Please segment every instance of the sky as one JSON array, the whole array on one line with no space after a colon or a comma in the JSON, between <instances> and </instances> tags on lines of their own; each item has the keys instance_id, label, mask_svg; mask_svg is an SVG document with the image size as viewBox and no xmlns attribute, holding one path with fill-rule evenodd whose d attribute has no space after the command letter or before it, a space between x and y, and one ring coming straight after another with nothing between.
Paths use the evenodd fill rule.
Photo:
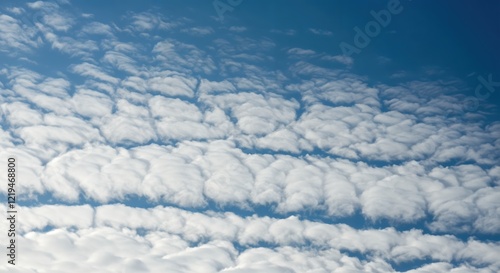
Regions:
<instances>
[{"instance_id":1,"label":"sky","mask_svg":"<svg viewBox=\"0 0 500 273\"><path fill-rule=\"evenodd\" d=\"M500 271L500 27L500 1L432 1L428 0L348 1L252 1L248 0L96 1L4 1L0 2L0 159L1 165L0 220L0 272L101 272L350 273L364 272L455 273L495 273ZM10 157L17 158L16 265L7 264L7 164Z\"/></svg>"}]
</instances>

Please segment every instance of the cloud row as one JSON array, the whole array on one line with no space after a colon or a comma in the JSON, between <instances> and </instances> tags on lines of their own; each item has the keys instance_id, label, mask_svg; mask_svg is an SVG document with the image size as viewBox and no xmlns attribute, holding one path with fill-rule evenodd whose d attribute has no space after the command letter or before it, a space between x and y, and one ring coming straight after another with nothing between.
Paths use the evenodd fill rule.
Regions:
<instances>
[{"instance_id":1,"label":"cloud row","mask_svg":"<svg viewBox=\"0 0 500 273\"><path fill-rule=\"evenodd\" d=\"M458 79L400 82L393 86L382 84L370 84L362 77L349 73L349 69L335 69L322 65L325 60L352 66L353 60L340 56L332 56L309 49L294 47L283 52L284 58L292 64L285 69L267 69L280 63L268 53L277 51L277 45L268 38L253 39L232 33L225 35L212 31L203 31L211 38L203 49L175 38L158 39L157 32L182 33L187 29L203 29L181 19L175 20L153 13L133 13L118 24L107 24L94 20L91 15L81 14L63 3L50 3L38 1L18 9L10 8L1 18L2 42L17 49L8 52L30 54L45 45L68 56L67 71L58 71L50 76L13 66L2 69L2 119L15 121L5 128L16 135L15 139L52 157L84 143L84 139L112 145L144 145L153 142L167 143L183 140L218 139L232 138L245 148L297 154L319 150L332 156L355 160L370 160L394 163L413 160L426 161L430 164L446 164L457 161L493 165L498 163L500 127L498 123L486 124L478 119L483 113L464 115L462 89L463 83ZM140 44L128 41L121 36L142 37ZM326 30L310 29L314 34L331 35ZM40 113L36 119L28 121L34 110ZM70 35L69 29L78 29L79 35ZM65 135L56 139L47 136L56 133ZM81 123L89 121L92 128ZM57 123L52 115L60 116Z\"/></svg>"},{"instance_id":2,"label":"cloud row","mask_svg":"<svg viewBox=\"0 0 500 273\"><path fill-rule=\"evenodd\" d=\"M69 150L71 145L83 145L86 141L114 145L145 145L153 141L166 143L184 140L219 139L233 139L243 147L250 149L268 149L272 151L298 154L318 149L329 155L354 160L371 160L395 163L402 161L417 160L433 164L447 164L454 161L494 165L498 160L499 142L500 126L497 122L487 125L480 122L444 116L446 109L459 113L456 107L447 107L446 101L458 101L457 97L447 96L429 101L408 94L412 89L397 87L370 87L360 79L339 76L334 80L316 80L285 86L284 91L290 95L245 91L245 84L251 88L252 83L236 79L225 80L221 82L196 79L179 72L163 71L149 73L146 77L131 76L121 80L88 63L71 66L72 71L87 79L83 85L72 85L67 79L46 77L32 71L13 67L2 71L8 81L2 88L2 117L8 121L6 129L14 133L17 141L23 141L27 147L41 149L52 155ZM420 88L426 87L432 91L432 83L420 83ZM60 138L52 139L53 132L59 132ZM52 145L51 141L57 141L59 145Z\"/></svg>"},{"instance_id":3,"label":"cloud row","mask_svg":"<svg viewBox=\"0 0 500 273\"><path fill-rule=\"evenodd\" d=\"M326 215L349 216L359 212L370 220L388 219L404 223L432 218L427 225L434 231L498 233L499 227L497 204L499 173L500 124L483 122L486 112L465 115L460 94L463 83L457 79L399 82L393 85L371 83L346 69L336 69L323 65L324 61L333 61L340 65L352 65L353 60L296 47L281 50L282 57L291 64L283 70L269 53L277 50L277 44L268 38L251 39L233 31L224 36L211 29L197 28L197 34L211 39L204 48L172 38L164 39L154 35L159 32L184 33L185 29L196 28L184 20L170 20L158 14L134 13L116 24L106 24L55 3L35 2L22 8L10 9L1 18L2 42L17 47L12 52L29 54L46 46L63 54L62 70L38 72L35 57L23 67L6 66L0 70L0 107L2 156L17 155L24 164L21 175L27 179L20 186L30 199L46 192L72 203L83 197L105 203L135 195L157 202L166 202L184 207L206 207L210 202L247 208L253 205L271 206L276 213L300 212L309 210L324 211ZM141 38L141 43L135 43L122 37ZM327 35L323 30L311 29L311 33ZM34 16L30 23L20 18ZM71 29L82 29L70 37Z\"/></svg>"},{"instance_id":4,"label":"cloud row","mask_svg":"<svg viewBox=\"0 0 500 273\"><path fill-rule=\"evenodd\" d=\"M84 199L105 203L135 197L143 198L152 202L164 202L187 208L206 208L211 201L222 206L236 206L250 210L255 206L268 206L278 214L313 210L326 215L340 217L351 216L359 212L366 218L374 221L385 219L402 223L412 223L425 219L431 230L443 232L461 232L498 233L500 226L498 210L500 169L496 167L484 169L476 165L437 166L429 168L414 160L405 164L380 167L371 166L365 163L319 156L308 156L296 157L288 155L246 154L231 140L218 140L208 142L186 141L174 145L162 146L155 144L127 149L110 147L105 145L87 145L83 148L70 151L45 163L34 155L16 148L8 148L0 154L5 158L11 154L17 155L23 182L18 185L20 192L25 193L26 197L47 193L67 202L79 202Z\"/></svg>"},{"instance_id":5,"label":"cloud row","mask_svg":"<svg viewBox=\"0 0 500 273\"><path fill-rule=\"evenodd\" d=\"M410 272L497 272L500 268L497 257L500 253L500 245L496 243L482 242L474 240L462 241L452 236L427 235L418 230L398 231L392 228L357 230L343 224L331 225L303 220L293 217L282 219L255 216L241 217L231 213L196 213L174 208L162 207L147 209L134 208L121 205L108 205L96 207L78 206L45 205L38 207L21 207L19 251L22 263L9 272L31 272L35 269L56 272L66 272L71 268L80 272L97 269L101 272L156 272L163 270L174 272L397 272L392 268L406 262L431 260L432 262ZM42 233L36 231L50 226L51 231ZM354 253L361 253L364 258L358 257ZM270 247L261 248L262 243Z\"/></svg>"},{"instance_id":6,"label":"cloud row","mask_svg":"<svg viewBox=\"0 0 500 273\"><path fill-rule=\"evenodd\" d=\"M490 106L485 103L476 113L464 111L464 83L459 79L404 81L405 73L391 84L374 83L350 72L354 59L299 47L282 48L270 38L246 38L247 27L216 28L198 26L185 19L174 20L151 12L131 13L112 24L98 21L63 4L37 1L18 8L8 8L0 17L0 53L22 65L4 65L0 71L0 160L15 155L19 165L19 191L25 201L53 199L72 204L96 202L101 206L44 205L20 208L20 266L13 268L0 267L0 272L71 272L162 272L392 272L405 263L421 263L420 268L407 272L474 272L491 273L500 271L498 243L469 238L466 242L448 234L497 235L500 230L500 139L500 122L485 122ZM347 225L312 222L295 216L309 213L335 219L361 215L367 221L412 224L435 234L429 235L418 229L399 231L393 228L357 230ZM134 208L124 205L109 205L116 201L128 203L132 198L179 207ZM204 210L215 207L255 212L264 207L267 212L246 217ZM43 70L45 51L58 55L58 70ZM203 48L177 38L187 34L206 42ZM311 35L332 36L329 30L310 28ZM295 30L271 30L274 34L295 35ZM0 176L5 177L5 169L0 167ZM188 212L197 208L206 212Z\"/></svg>"}]
</instances>

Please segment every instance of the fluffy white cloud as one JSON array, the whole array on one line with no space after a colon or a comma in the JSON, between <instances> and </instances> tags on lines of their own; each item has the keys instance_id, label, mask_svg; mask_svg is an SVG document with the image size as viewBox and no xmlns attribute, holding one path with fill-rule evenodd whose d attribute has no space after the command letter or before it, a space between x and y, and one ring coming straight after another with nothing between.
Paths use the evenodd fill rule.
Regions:
<instances>
[{"instance_id":1,"label":"fluffy white cloud","mask_svg":"<svg viewBox=\"0 0 500 273\"><path fill-rule=\"evenodd\" d=\"M24 25L18 20L10 16L5 14L0 14L0 52L11 54L16 54L17 50L28 52L35 48L39 47L43 43L36 34L36 28L33 26L31 27Z\"/></svg>"},{"instance_id":2,"label":"fluffy white cloud","mask_svg":"<svg viewBox=\"0 0 500 273\"><path fill-rule=\"evenodd\" d=\"M143 12L141 13L131 14L132 23L127 29L132 33L137 32L142 34L142 33L156 29L165 30L173 28L178 25L175 23L171 23L165 22L165 18L159 14L147 12Z\"/></svg>"},{"instance_id":3,"label":"fluffy white cloud","mask_svg":"<svg viewBox=\"0 0 500 273\"><path fill-rule=\"evenodd\" d=\"M50 161L43 170L41 161L35 161L34 176L40 176L44 187L38 184L39 191L48 191L65 200L74 201L78 199L80 191L88 198L101 202L109 202L113 200L126 200L127 196L137 196L156 201L164 201L184 207L204 207L210 201L223 204L247 207L252 204L276 206L275 211L279 213L296 212L307 210L326 210L329 215L350 216L360 209L365 217L373 220L384 219L400 222L412 222L423 218L428 214L434 216L434 220L428 224L430 228L437 231L469 231L493 233L498 225L495 197L498 193L498 187L471 188L464 185L450 183L436 178L437 169L428 172L415 161L403 166L370 167L363 163L354 163L347 160L326 159L312 156L301 159L290 156L247 155L228 141L213 141L208 145L203 142L184 142L174 146L149 145L130 149L112 148L105 145L95 146L87 145L83 148L69 152ZM468 181L480 181L487 172L482 171L468 177ZM458 175L455 171L450 174ZM459 168L465 169L467 165Z\"/></svg>"},{"instance_id":4,"label":"fluffy white cloud","mask_svg":"<svg viewBox=\"0 0 500 273\"><path fill-rule=\"evenodd\" d=\"M162 67L182 72L190 72L210 74L214 71L216 67L214 62L211 57L206 55L206 53L195 46L177 41L173 40L166 40L157 43L152 50L155 60L159 61L161 66Z\"/></svg>"},{"instance_id":5,"label":"fluffy white cloud","mask_svg":"<svg viewBox=\"0 0 500 273\"><path fill-rule=\"evenodd\" d=\"M113 84L117 84L120 80L115 77L109 75L99 67L95 65L88 63L81 63L83 64L74 65L72 68L72 72L76 73L83 76L95 79L109 83Z\"/></svg>"},{"instance_id":6,"label":"fluffy white cloud","mask_svg":"<svg viewBox=\"0 0 500 273\"><path fill-rule=\"evenodd\" d=\"M174 75L172 76L168 75L162 76L154 77L148 80L148 85L151 90L160 92L162 94L173 96L181 96L192 97L194 94L193 90L195 83L195 81L191 79L188 79Z\"/></svg>"},{"instance_id":7,"label":"fluffy white cloud","mask_svg":"<svg viewBox=\"0 0 500 273\"><path fill-rule=\"evenodd\" d=\"M195 271L200 272L363 272L370 270L377 272L395 272L390 264L430 258L433 264L423 266L412 272L426 272L430 267L442 273L453 268L457 272L464 270L492 272L500 268L497 257L500 252L500 244L470 240L465 242L448 235L441 236L424 234L416 230L399 232L391 228L380 230L356 230L345 225L333 225L301 220L295 217L280 219L253 216L244 218L228 213L223 214L186 212L180 209L161 207L146 209L133 208L122 205L110 205L93 208L89 206L69 206L51 205L38 207L22 207L23 219L19 241L20 253L30 256L16 267L25 270L50 270L56 272L67 270L71 266L78 272L99 267L102 272L111 272L131 267L142 272L156 272L167 267L173 272ZM345 251L352 251L370 254L367 260L348 255ZM257 242L265 242L276 246L272 248L259 247ZM87 262L77 267L73 261L80 258ZM51 225L53 230L46 232L36 231ZM462 266L453 266L453 262L465 262ZM237 250L234 244L243 245L243 249ZM307 240L313 244L307 247Z\"/></svg>"},{"instance_id":8,"label":"fluffy white cloud","mask_svg":"<svg viewBox=\"0 0 500 273\"><path fill-rule=\"evenodd\" d=\"M209 101L224 110L229 110L232 116L237 119L237 125L243 133L254 135L258 135L270 133L283 126L295 120L296 115L295 111L299 106L297 102L293 100L286 100L278 96L271 96L267 97L254 93L241 93L237 94L232 94L213 96L206 96L202 97L208 102Z\"/></svg>"},{"instance_id":9,"label":"fluffy white cloud","mask_svg":"<svg viewBox=\"0 0 500 273\"><path fill-rule=\"evenodd\" d=\"M487 111L464 114L459 80L411 81L391 85L370 83L369 79L350 72L354 59L290 45L285 47L269 38L252 38L246 27L230 27L224 36L210 27L200 27L186 18L172 19L152 12L128 13L119 20L98 22L84 14L76 16L63 1L52 3L38 1L0 15L0 55L19 58L26 67L7 64L0 70L0 160L15 155L18 162L20 200L41 204L37 207L20 207L20 265L14 269L0 266L0 272L91 272L395 272L398 265L413 262L422 266L407 272L499 272L499 242L475 239L471 236L497 236L500 229L499 122L485 120ZM368 227L360 230L347 225L307 221L305 216L335 222L350 218ZM19 18L29 10L39 15L33 25ZM134 200L159 206L152 208L133 208ZM309 28L312 34L330 36L330 31ZM201 47L187 33L205 39ZM246 218L226 210L257 214ZM294 30L270 32L294 36ZM42 204L60 201L75 206ZM464 241L448 233L471 238ZM0 176L6 177L6 168L0 168ZM46 52L56 54L47 62ZM372 229L380 223L388 228ZM94 208L85 202L99 203Z\"/></svg>"}]
</instances>

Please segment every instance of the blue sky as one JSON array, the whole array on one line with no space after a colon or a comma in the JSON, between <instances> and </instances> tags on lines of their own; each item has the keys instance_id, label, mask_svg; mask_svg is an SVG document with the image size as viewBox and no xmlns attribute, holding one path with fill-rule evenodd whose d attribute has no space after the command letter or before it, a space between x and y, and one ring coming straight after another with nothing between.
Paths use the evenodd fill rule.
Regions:
<instances>
[{"instance_id":1,"label":"blue sky","mask_svg":"<svg viewBox=\"0 0 500 273\"><path fill-rule=\"evenodd\" d=\"M0 4L0 159L15 156L18 162L20 206L18 235L19 261L14 268L1 258L0 272L230 272L498 272L500 252L500 109L499 2L369 1L222 1L59 1L5 1ZM4 224L0 229L1 237L7 234ZM6 187L0 191L5 200Z\"/></svg>"}]
</instances>

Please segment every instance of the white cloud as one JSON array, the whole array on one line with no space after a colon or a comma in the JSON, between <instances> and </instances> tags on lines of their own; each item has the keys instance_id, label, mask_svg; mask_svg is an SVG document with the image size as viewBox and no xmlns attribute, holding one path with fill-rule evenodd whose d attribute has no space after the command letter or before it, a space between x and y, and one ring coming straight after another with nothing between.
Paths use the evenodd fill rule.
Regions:
<instances>
[{"instance_id":1,"label":"white cloud","mask_svg":"<svg viewBox=\"0 0 500 273\"><path fill-rule=\"evenodd\" d=\"M131 58L125 54L119 52L113 51L107 51L104 56L103 58L103 62L111 65L115 68L119 70L127 72L133 75L135 75L139 74L139 70L136 63L134 59Z\"/></svg>"},{"instance_id":2,"label":"white cloud","mask_svg":"<svg viewBox=\"0 0 500 273\"><path fill-rule=\"evenodd\" d=\"M46 116L47 125L35 125L21 128L17 130L21 138L25 141L27 146L49 145L55 141L58 145L53 144L51 148L57 150L61 149L66 150L66 145L76 145L85 143L100 138L98 131L77 119L73 118L66 118L64 119L51 116Z\"/></svg>"},{"instance_id":3,"label":"white cloud","mask_svg":"<svg viewBox=\"0 0 500 273\"><path fill-rule=\"evenodd\" d=\"M327 36L332 36L333 34L332 32L328 30L320 29L311 28L308 30L312 33L316 35Z\"/></svg>"},{"instance_id":4,"label":"white cloud","mask_svg":"<svg viewBox=\"0 0 500 273\"><path fill-rule=\"evenodd\" d=\"M181 96L192 97L195 95L193 90L197 82L194 79L185 77L180 75L173 75L159 75L155 77L148 79L148 86L151 90L160 92L162 94L173 96Z\"/></svg>"},{"instance_id":5,"label":"white cloud","mask_svg":"<svg viewBox=\"0 0 500 273\"><path fill-rule=\"evenodd\" d=\"M112 27L106 24L98 22L91 22L87 24L86 24L82 27L82 31L88 34L113 36L113 32L114 32Z\"/></svg>"},{"instance_id":6,"label":"white cloud","mask_svg":"<svg viewBox=\"0 0 500 273\"><path fill-rule=\"evenodd\" d=\"M202 79L200 83L200 87L199 88L200 92L211 94L209 93L226 92L235 92L236 90L235 86L230 82L226 80L220 82L212 81L206 79Z\"/></svg>"},{"instance_id":7,"label":"white cloud","mask_svg":"<svg viewBox=\"0 0 500 273\"><path fill-rule=\"evenodd\" d=\"M296 48L292 48L287 51L288 54L292 55L307 56L316 54L316 52L312 50L306 49Z\"/></svg>"},{"instance_id":8,"label":"white cloud","mask_svg":"<svg viewBox=\"0 0 500 273\"><path fill-rule=\"evenodd\" d=\"M71 67L72 72L88 77L99 80L109 83L113 84L117 84L119 81L119 79L110 75L109 75L105 72L99 67L93 64L87 63L85 62Z\"/></svg>"},{"instance_id":9,"label":"white cloud","mask_svg":"<svg viewBox=\"0 0 500 273\"><path fill-rule=\"evenodd\" d=\"M35 29L24 26L16 19L10 16L1 13L0 18L0 52L16 55L17 50L29 52L38 47L42 44L42 41L38 39Z\"/></svg>"},{"instance_id":10,"label":"white cloud","mask_svg":"<svg viewBox=\"0 0 500 273\"><path fill-rule=\"evenodd\" d=\"M113 102L110 97L102 93L91 90L85 89L80 89L72 96L71 100L76 113L86 117L95 118L93 117L101 118L111 114L113 106Z\"/></svg>"},{"instance_id":11,"label":"white cloud","mask_svg":"<svg viewBox=\"0 0 500 273\"><path fill-rule=\"evenodd\" d=\"M245 37L247 28L232 26L224 39L209 26L201 27L186 19L176 21L152 12L126 14L123 21L90 22L89 16L73 16L57 4L39 1L27 4L44 16L32 26L16 17L25 11L11 9L9 15L0 15L0 54L33 62L22 62L33 70L6 65L0 72L1 159L15 154L19 161L21 198L38 203L62 201L76 206L50 205L22 209L20 251L26 258L16 270L27 273L36 269L51 272L129 272L394 272L393 265L415 262L427 265L408 272L498 272L499 243L471 238L476 235L497 235L500 225L499 123L486 121L484 111L465 116L461 104L461 81L455 79L401 82L395 85L375 84L345 68L331 69L327 61L353 66L352 58L292 46L286 47L268 38ZM192 34L212 36L203 46L178 40L169 30L178 27ZM359 218L367 229L356 229L344 224L330 224L303 220L309 216L334 222L345 217ZM108 203L136 200L175 206L143 209ZM37 60L45 56L19 56L32 52L57 54L53 64ZM222 212L204 211L212 208L260 214L247 217ZM388 222L396 228L369 229L370 225ZM309 29L313 34L331 36L328 30ZM284 69L274 52L285 53ZM270 31L277 34L296 35L294 30ZM83 204L89 200L103 205L95 207ZM445 233L471 237L467 241ZM50 45L37 52L46 41ZM402 226L414 229L397 231ZM3 167L0 176L7 176Z\"/></svg>"},{"instance_id":12,"label":"white cloud","mask_svg":"<svg viewBox=\"0 0 500 273\"><path fill-rule=\"evenodd\" d=\"M451 174L440 174L441 170L409 172L415 165L400 165L404 172L386 167L369 169L366 165L357 166L351 159L394 160L425 159L421 164L433 166L454 157L482 158L483 162L492 162L495 157L480 154L489 147L477 146L493 137L499 127L469 129L463 125L417 122L416 114L403 113L397 108L381 112L381 97L401 96L400 90L367 86L361 78L351 75L335 80L337 72L331 73L332 80L313 80L287 85L286 91L302 93L297 99L275 94L261 94L274 83L266 77L232 78L223 81L197 80L178 72L150 70L139 76L130 76L122 80L94 64L84 63L70 67L84 79L84 85L74 87L66 79L45 77L32 71L11 69L5 72L10 81L3 87L14 96L14 102L2 105L5 117L12 117L13 135L6 138L11 142L22 140L29 149L45 152L40 161L52 160L51 166L57 166L59 155L70 150L93 157L96 148L105 145L131 145L140 150L152 141L180 143L167 149L200 150L197 161L182 154L170 157L171 165L158 165L173 171L166 176L160 171L143 170L130 175L129 184L122 184L108 175L97 178L79 178L79 173L85 173L85 165L70 169L69 165L80 166L76 158L65 160L67 165L49 168L41 173L44 189L74 201L82 190L87 197L103 202L118 199L122 200L133 194L154 200L162 200L182 206L204 206L210 201L220 204L247 207L253 204L271 205L277 213L300 212L306 210L324 210L330 215L349 216L361 211L365 217L375 220L382 218L400 222L411 222L430 214L436 218L427 225L434 231L470 231L491 233L498 224L491 219L495 217L494 204L481 189L490 189L495 180L494 172L487 167L465 165L446 171ZM261 153L250 156L234 145L249 149L257 148L298 154L318 149L347 160L331 160L321 156L292 160L275 157ZM454 202L452 189L445 195L435 195L433 191L445 192L451 186L467 192L462 201ZM102 191L94 192L92 180L104 181ZM414 95L407 98L403 95L399 100L407 99L420 105L426 103ZM110 173L120 173L123 168L112 164L105 168ZM136 162L134 155L125 155L122 162ZM116 57L101 60L119 66ZM213 154L210 149L221 149L229 154ZM265 169L262 164L276 165L278 169ZM461 149L466 143L473 144L470 151ZM192 185L188 187L177 181L191 181ZM72 170L67 173L55 172L59 168ZM117 157L112 147L109 161ZM108 89L107 94L91 90ZM42 107L46 112L36 113L37 107ZM140 49L133 47L124 47L133 52ZM345 167L357 171L340 172ZM168 156L165 149L158 156ZM410 186L425 183L426 187ZM72 183L63 186L67 178ZM359 177L352 172L365 173ZM450 204L459 204L450 210ZM146 187L138 189L142 182ZM120 58L128 56L117 53ZM255 92L240 92L247 89Z\"/></svg>"},{"instance_id":13,"label":"white cloud","mask_svg":"<svg viewBox=\"0 0 500 273\"><path fill-rule=\"evenodd\" d=\"M376 185L364 191L360 198L363 205L363 213L373 220L382 218L395 219L407 222L417 221L425 216L426 200L422 194L415 185L416 181L403 177L398 177L392 176L381 181Z\"/></svg>"},{"instance_id":14,"label":"white cloud","mask_svg":"<svg viewBox=\"0 0 500 273\"><path fill-rule=\"evenodd\" d=\"M287 128L282 128L284 129L279 129L260 138L257 138L254 145L259 148L269 149L275 151L283 151L295 153L299 153L301 149L299 148L303 148L300 142L299 135Z\"/></svg>"},{"instance_id":15,"label":"white cloud","mask_svg":"<svg viewBox=\"0 0 500 273\"><path fill-rule=\"evenodd\" d=\"M500 224L494 220L496 215L494 199L498 189L490 187L468 189L436 178L436 169L429 174L416 162L401 166L375 168L345 160L327 160L316 157L298 159L288 156L247 155L227 141L213 141L208 145L202 142L185 142L177 146L169 146L165 148L155 145L134 148L128 151L101 146L87 146L51 160L46 169L36 173L42 177L44 189L68 200L76 200L80 190L89 198L102 202L108 202L115 199L124 200L127 196L136 195L153 200L161 200L182 206L205 206L210 200L220 204L229 204L247 207L251 204L274 205L277 213L296 212L312 209L325 208L330 215L349 216L360 208L365 217L375 220L383 218L399 222L412 222L422 218L428 213L436 218L428 226L434 231L460 231L494 232L494 227ZM128 128L133 134L120 134L118 141L146 141L134 138L145 136L146 129ZM129 113L140 113L143 109L130 106ZM81 146L84 141L74 137L72 141ZM52 135L37 140L43 144ZM482 173L478 173L469 180L481 178ZM100 186L95 191L96 180Z\"/></svg>"},{"instance_id":16,"label":"white cloud","mask_svg":"<svg viewBox=\"0 0 500 273\"><path fill-rule=\"evenodd\" d=\"M61 14L54 13L49 15L45 15L43 18L44 23L49 26L58 31L62 31L66 32L67 31L71 28L74 23L72 19L72 18L65 16Z\"/></svg>"},{"instance_id":17,"label":"white cloud","mask_svg":"<svg viewBox=\"0 0 500 273\"><path fill-rule=\"evenodd\" d=\"M59 4L69 4L64 1L47 2L39 1L27 3L28 7L37 11L33 16L34 24L41 28L41 24L57 31L66 32L74 26L76 22L75 22L73 14L70 14L67 9L61 8Z\"/></svg>"},{"instance_id":18,"label":"white cloud","mask_svg":"<svg viewBox=\"0 0 500 273\"><path fill-rule=\"evenodd\" d=\"M109 205L92 208L87 205L77 206L45 205L40 207L23 208L25 221L20 222L21 231L19 241L20 251L31 258L17 265L24 270L35 269L57 272L70 266L78 272L100 267L100 272L111 272L132 266L145 272L155 272L168 268L169 272L183 272L187 270L199 272L252 272L256 270L266 272L337 272L356 271L394 272L390 263L408 262L417 259L432 259L434 263L425 265L412 272L423 272L431 268L446 270L450 269L475 271L488 268L494 271L500 268L497 257L500 250L498 243L477 241L472 239L466 242L449 235L428 235L416 230L399 232L391 228L385 229L356 230L345 225L332 225L301 220L296 217L281 219L254 216L243 218L233 214L195 213L173 208L158 207L149 209L132 208L121 205ZM361 259L345 254L346 250L369 254L366 259ZM249 245L259 241L277 245L273 249ZM54 230L47 232L31 231L42 229L48 225L54 226ZM72 261L86 256L86 263L75 265ZM245 248L241 251L235 250L234 243L242 244ZM303 247L307 241L313 242L311 247ZM139 234L138 228L145 228L147 232Z\"/></svg>"},{"instance_id":19,"label":"white cloud","mask_svg":"<svg viewBox=\"0 0 500 273\"><path fill-rule=\"evenodd\" d=\"M353 58L348 56L340 55L330 56L332 55L327 55L322 57L321 58L321 59L329 61L337 62L348 66L353 64L354 62Z\"/></svg>"},{"instance_id":20,"label":"white cloud","mask_svg":"<svg viewBox=\"0 0 500 273\"><path fill-rule=\"evenodd\" d=\"M227 134L232 125L221 110L216 107L213 111L209 111L202 113L196 105L184 102L178 99L169 99L158 96L156 96L149 101L152 115L156 119L155 124L158 130L158 133L162 138L183 140L188 139L201 139L220 138Z\"/></svg>"},{"instance_id":21,"label":"white cloud","mask_svg":"<svg viewBox=\"0 0 500 273\"><path fill-rule=\"evenodd\" d=\"M171 23L165 22L165 18L159 14L155 14L148 12L143 12L141 13L133 14L129 17L133 20L129 28L132 32L145 32L150 31L156 29L162 30L166 30L174 28L179 24L175 23Z\"/></svg>"},{"instance_id":22,"label":"white cloud","mask_svg":"<svg viewBox=\"0 0 500 273\"><path fill-rule=\"evenodd\" d=\"M271 96L265 97L261 95L253 93L241 93L237 94L230 94L211 97L207 96L206 98L211 100L222 109L228 109L237 120L237 124L244 134L266 134L275 131L280 125L292 122L295 118L295 109L298 108L298 103L294 101L289 101L277 96Z\"/></svg>"},{"instance_id":23,"label":"white cloud","mask_svg":"<svg viewBox=\"0 0 500 273\"><path fill-rule=\"evenodd\" d=\"M166 68L184 72L192 72L210 74L216 69L215 64L211 57L209 56L203 51L192 45L173 40L166 40L157 43L151 52L155 54L154 56L155 60L159 61L161 66Z\"/></svg>"},{"instance_id":24,"label":"white cloud","mask_svg":"<svg viewBox=\"0 0 500 273\"><path fill-rule=\"evenodd\" d=\"M144 119L149 115L149 111L145 108L141 106L137 106L124 100L121 100L117 103L118 111L112 115L106 117L101 125L101 131L108 141L114 144L130 144L145 143L156 139L156 135L155 130L151 124Z\"/></svg>"},{"instance_id":25,"label":"white cloud","mask_svg":"<svg viewBox=\"0 0 500 273\"><path fill-rule=\"evenodd\" d=\"M33 109L27 104L19 102L15 102L10 104L2 104L2 112L6 115L7 119L12 127L21 127L40 124L43 122L42 114L37 111Z\"/></svg>"},{"instance_id":26,"label":"white cloud","mask_svg":"<svg viewBox=\"0 0 500 273\"><path fill-rule=\"evenodd\" d=\"M19 15L23 13L24 12L26 11L22 8L16 7L9 7L11 8L6 8L6 10L14 14Z\"/></svg>"},{"instance_id":27,"label":"white cloud","mask_svg":"<svg viewBox=\"0 0 500 273\"><path fill-rule=\"evenodd\" d=\"M188 34L196 36L204 36L212 34L214 32L213 28L209 27L194 27L187 29L183 29L182 32L188 33Z\"/></svg>"},{"instance_id":28,"label":"white cloud","mask_svg":"<svg viewBox=\"0 0 500 273\"><path fill-rule=\"evenodd\" d=\"M45 187L41 181L40 174L43 170L42 161L45 158L40 159L40 152L33 149L21 149L12 145L5 145L7 141L2 138L2 151L0 154L0 158L6 161L11 157L15 157L16 162L23 164L25 167L17 169L17 176L23 178L23 183L17 183L17 190L24 193L24 198L29 198L31 199L36 198L36 194L41 194L46 191ZM7 177L7 167L3 170L0 170L0 175ZM7 187L3 187L2 193L7 194Z\"/></svg>"}]
</instances>

